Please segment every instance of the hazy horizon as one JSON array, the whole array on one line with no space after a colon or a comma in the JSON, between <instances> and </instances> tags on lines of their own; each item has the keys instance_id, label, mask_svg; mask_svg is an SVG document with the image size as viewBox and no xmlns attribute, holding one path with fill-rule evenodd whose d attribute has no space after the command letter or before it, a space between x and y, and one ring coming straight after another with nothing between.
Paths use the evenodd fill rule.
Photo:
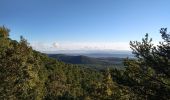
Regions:
<instances>
[{"instance_id":1,"label":"hazy horizon","mask_svg":"<svg viewBox=\"0 0 170 100\"><path fill-rule=\"evenodd\" d=\"M45 51L55 52L60 51L76 51L80 50L85 51L107 51L111 50L122 51L130 51L129 44L129 40L140 40L147 33L149 33L149 36L153 38L153 41L156 45L161 39L159 33L159 29L163 27L170 27L170 23L168 21L170 17L169 9L169 5L170 1L166 0L127 0L77 0L47 0L29 0L25 1L21 0L1 0L0 13L1 11L0 21L0 25L4 25L10 29L11 29L10 37L15 40L18 40L21 35L27 39L30 44L34 49L42 52Z\"/></svg>"},{"instance_id":2,"label":"hazy horizon","mask_svg":"<svg viewBox=\"0 0 170 100\"><path fill-rule=\"evenodd\" d=\"M53 54L96 54L100 53L103 54L121 54L121 53L125 54L129 54L133 51L128 50L130 51L126 50L57 50L55 51L41 51L42 53Z\"/></svg>"}]
</instances>

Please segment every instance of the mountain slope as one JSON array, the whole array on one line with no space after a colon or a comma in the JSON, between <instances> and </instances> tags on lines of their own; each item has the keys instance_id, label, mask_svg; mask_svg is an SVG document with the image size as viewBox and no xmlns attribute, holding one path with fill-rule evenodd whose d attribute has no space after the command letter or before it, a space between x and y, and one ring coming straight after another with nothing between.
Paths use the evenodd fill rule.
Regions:
<instances>
[{"instance_id":1,"label":"mountain slope","mask_svg":"<svg viewBox=\"0 0 170 100\"><path fill-rule=\"evenodd\" d=\"M63 62L71 64L76 64L81 65L92 68L103 69L103 68L105 69L106 67L119 68L119 67L122 68L123 66L123 60L125 59L121 58L116 58L112 57L104 58L105 57L98 58L90 57L79 55L80 56L75 56L60 54L48 54L48 56L56 59Z\"/></svg>"},{"instance_id":2,"label":"mountain slope","mask_svg":"<svg viewBox=\"0 0 170 100\"><path fill-rule=\"evenodd\" d=\"M49 54L49 57L55 58L60 61L67 62L65 63L78 64L89 64L100 63L100 61L94 58L92 58L85 56L80 56L82 55L78 56L72 56L61 54Z\"/></svg>"},{"instance_id":3,"label":"mountain slope","mask_svg":"<svg viewBox=\"0 0 170 100\"><path fill-rule=\"evenodd\" d=\"M123 58L108 57L107 58L103 57L97 58L89 57L81 55L77 56L66 55L62 54L48 54L48 56L56 59L60 61L67 62L65 63L78 64L118 64L122 63L123 59Z\"/></svg>"}]
</instances>

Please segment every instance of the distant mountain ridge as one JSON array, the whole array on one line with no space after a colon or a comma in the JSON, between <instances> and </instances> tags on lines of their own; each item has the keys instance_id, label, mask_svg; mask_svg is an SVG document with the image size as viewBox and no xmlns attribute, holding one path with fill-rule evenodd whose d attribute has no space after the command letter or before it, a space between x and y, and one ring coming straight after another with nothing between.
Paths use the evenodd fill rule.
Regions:
<instances>
[{"instance_id":1,"label":"distant mountain ridge","mask_svg":"<svg viewBox=\"0 0 170 100\"><path fill-rule=\"evenodd\" d=\"M57 54L48 54L48 56L56 59L59 61L65 62L66 63L73 64L84 65L89 67L90 65L90 67L99 69L109 67L117 67L121 66L121 67L123 66L123 62L124 58L108 57L97 57L99 58L90 57L82 55L73 55Z\"/></svg>"},{"instance_id":2,"label":"distant mountain ridge","mask_svg":"<svg viewBox=\"0 0 170 100\"><path fill-rule=\"evenodd\" d=\"M83 55L84 56L93 57L97 58L102 57L109 57L124 58L128 57L130 58L134 58L134 57L131 51L124 51L118 50L120 51L108 50L103 51L105 50L94 50L96 51L92 50L60 50L58 51L45 51L42 53L49 54L61 54L75 56Z\"/></svg>"},{"instance_id":3,"label":"distant mountain ridge","mask_svg":"<svg viewBox=\"0 0 170 100\"><path fill-rule=\"evenodd\" d=\"M67 62L65 63L78 64L87 64L98 63L99 61L97 59L88 57L86 56L81 55L79 56L73 56L61 54L49 54L48 53L49 57L55 58L60 61Z\"/></svg>"},{"instance_id":4,"label":"distant mountain ridge","mask_svg":"<svg viewBox=\"0 0 170 100\"><path fill-rule=\"evenodd\" d=\"M127 58L127 57L131 58L135 57L130 53L91 53L87 54L82 54L85 56L99 58L103 57L106 58L114 58L112 57L117 58Z\"/></svg>"}]
</instances>

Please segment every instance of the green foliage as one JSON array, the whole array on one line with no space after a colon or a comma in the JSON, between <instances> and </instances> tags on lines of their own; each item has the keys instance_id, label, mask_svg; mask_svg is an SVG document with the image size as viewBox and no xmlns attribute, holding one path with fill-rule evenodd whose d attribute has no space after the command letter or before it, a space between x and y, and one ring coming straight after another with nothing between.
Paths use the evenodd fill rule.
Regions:
<instances>
[{"instance_id":1,"label":"green foliage","mask_svg":"<svg viewBox=\"0 0 170 100\"><path fill-rule=\"evenodd\" d=\"M10 99L38 99L42 96L40 92L42 92L38 85L41 81L39 78L39 74L40 66L39 57L34 56L34 53L31 47L30 48L25 40L26 39L21 38L20 42L18 42L7 39L4 41L8 41L9 46L8 44L0 53L0 72L0 80L1 78L0 87L0 94L1 94L0 98L3 99L3 98Z\"/></svg>"},{"instance_id":2,"label":"green foliage","mask_svg":"<svg viewBox=\"0 0 170 100\"><path fill-rule=\"evenodd\" d=\"M131 49L133 50L133 55L134 53L137 59L131 60L127 59L125 62L126 66L127 66L126 71L127 75L130 80L134 82L133 85L133 90L145 99L154 99L152 100L158 99L160 100L161 99L165 100L170 99L170 94L169 96L170 88L170 44L170 37L168 33L167 35L167 30L166 28L162 28L160 31L160 32L164 41L159 44L160 45L155 46L151 43L153 39L149 39L148 34L146 34L145 38L142 39L142 42L138 42L136 41L130 42Z\"/></svg>"},{"instance_id":3,"label":"green foliage","mask_svg":"<svg viewBox=\"0 0 170 100\"><path fill-rule=\"evenodd\" d=\"M56 59L65 63L73 64L75 65L76 63L76 65L84 67L93 69L97 70L101 70L109 68L113 68L122 69L124 68L123 62L124 58L120 58L112 57L106 58L100 57L102 58L96 58L84 56L75 56L60 54L48 54L48 56Z\"/></svg>"},{"instance_id":4,"label":"green foliage","mask_svg":"<svg viewBox=\"0 0 170 100\"><path fill-rule=\"evenodd\" d=\"M8 29L4 27L0 27L0 62L0 99L9 99L16 100L20 99L29 100L34 99L38 100L45 99L76 99L85 98L88 93L88 89L90 88L90 83L94 82L98 82L101 78L102 74L94 70L93 70L75 65L62 63L63 62L59 62L54 59L50 58L43 54L33 50L29 45L26 39L24 39L21 35L21 38L19 42L12 40L8 38L9 34L9 30Z\"/></svg>"},{"instance_id":5,"label":"green foliage","mask_svg":"<svg viewBox=\"0 0 170 100\"><path fill-rule=\"evenodd\" d=\"M149 38L147 33L144 39L143 37L142 42L134 41L129 43L133 52L136 57L135 59L130 59L128 58L124 61L125 69L113 69L103 70L105 69L97 70L93 69L86 66L85 64L80 66L72 64L68 64L55 60L57 59L50 58L46 55L39 52L33 50L27 41L22 36L19 42L9 39L9 29L4 27L0 27L0 87L0 99L5 100L70 100L169 100L170 98L170 36L167 32L167 28L162 28L160 31L163 41L159 45L155 46L152 43L152 39ZM95 61L100 59L89 59L82 62L91 62L95 63ZM104 60L107 62L111 63L111 60ZM85 56L81 59L87 59Z\"/></svg>"},{"instance_id":6,"label":"green foliage","mask_svg":"<svg viewBox=\"0 0 170 100\"><path fill-rule=\"evenodd\" d=\"M7 28L3 26L1 27L0 28L0 38L8 38L10 30Z\"/></svg>"}]
</instances>

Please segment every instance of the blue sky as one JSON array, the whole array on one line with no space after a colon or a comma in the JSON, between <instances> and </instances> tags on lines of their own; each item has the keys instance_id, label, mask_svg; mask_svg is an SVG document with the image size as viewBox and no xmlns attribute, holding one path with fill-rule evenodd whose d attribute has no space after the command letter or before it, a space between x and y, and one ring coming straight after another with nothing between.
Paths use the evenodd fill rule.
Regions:
<instances>
[{"instance_id":1,"label":"blue sky","mask_svg":"<svg viewBox=\"0 0 170 100\"><path fill-rule=\"evenodd\" d=\"M130 40L139 40L148 32L155 42L160 40L159 29L163 27L170 28L170 0L0 0L1 5L0 8L0 25L4 25L11 29L11 38L18 40L20 35L23 35L31 44L34 48L41 51L44 50L48 51L53 50L85 50L113 50L129 50L128 44Z\"/></svg>"}]
</instances>

